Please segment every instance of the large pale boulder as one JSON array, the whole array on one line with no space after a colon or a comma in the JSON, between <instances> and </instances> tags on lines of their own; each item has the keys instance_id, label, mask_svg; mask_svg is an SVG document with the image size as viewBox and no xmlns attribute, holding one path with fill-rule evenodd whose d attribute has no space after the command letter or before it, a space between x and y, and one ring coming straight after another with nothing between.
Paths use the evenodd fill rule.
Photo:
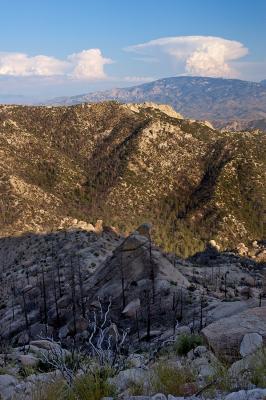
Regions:
<instances>
[{"instance_id":1,"label":"large pale boulder","mask_svg":"<svg viewBox=\"0 0 266 400\"><path fill-rule=\"evenodd\" d=\"M110 383L114 385L120 392L127 390L132 384L137 385L143 384L148 381L149 377L149 372L141 368L131 368L119 372L119 374L115 376L116 377L110 379Z\"/></svg>"},{"instance_id":2,"label":"large pale boulder","mask_svg":"<svg viewBox=\"0 0 266 400\"><path fill-rule=\"evenodd\" d=\"M36 357L30 354L23 354L19 356L19 361L20 361L22 366L25 367L33 367L31 368L37 367L40 360Z\"/></svg>"},{"instance_id":3,"label":"large pale boulder","mask_svg":"<svg viewBox=\"0 0 266 400\"><path fill-rule=\"evenodd\" d=\"M259 307L257 308L253 308L227 318L221 319L209 325L202 330L202 333L207 342L218 358L231 362L241 358L240 348L243 337L247 334L254 333L261 335L263 342L266 343L266 307Z\"/></svg>"}]
</instances>

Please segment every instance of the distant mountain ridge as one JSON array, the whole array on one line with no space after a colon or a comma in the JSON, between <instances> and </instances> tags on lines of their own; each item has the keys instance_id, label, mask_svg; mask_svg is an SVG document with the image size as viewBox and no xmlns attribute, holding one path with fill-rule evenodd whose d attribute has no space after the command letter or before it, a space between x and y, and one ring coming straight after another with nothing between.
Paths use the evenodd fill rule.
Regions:
<instances>
[{"instance_id":1,"label":"distant mountain ridge","mask_svg":"<svg viewBox=\"0 0 266 400\"><path fill-rule=\"evenodd\" d=\"M142 103L148 101L162 104L169 104L178 112L186 117L201 120L209 120L217 127L222 127L234 121L243 122L259 120L266 118L266 80L259 82L252 82L235 79L231 79L196 77L173 77L158 80L140 85L127 88L120 88L68 97L62 97L51 100L47 104L60 105L72 105L87 102L100 102L108 100L114 100L125 103Z\"/></svg>"}]
</instances>

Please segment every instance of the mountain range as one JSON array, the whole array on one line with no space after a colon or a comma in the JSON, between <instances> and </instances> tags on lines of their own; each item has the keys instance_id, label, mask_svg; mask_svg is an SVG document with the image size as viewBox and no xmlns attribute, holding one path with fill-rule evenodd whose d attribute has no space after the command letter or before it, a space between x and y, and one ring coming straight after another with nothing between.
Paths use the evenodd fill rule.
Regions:
<instances>
[{"instance_id":1,"label":"mountain range","mask_svg":"<svg viewBox=\"0 0 266 400\"><path fill-rule=\"evenodd\" d=\"M149 221L154 224L153 238L157 244L183 255L189 255L203 248L210 239L215 239L222 248L232 248L240 242L263 238L263 211L265 207L265 133L261 131L247 132L221 132L202 122L185 119L169 106L160 106L150 103L138 105L103 102L104 103L57 107L33 106L0 106L0 152L1 236L8 236L30 231L40 232L77 225L84 226L99 219L125 233L133 230L136 225Z\"/></svg>"},{"instance_id":2,"label":"mountain range","mask_svg":"<svg viewBox=\"0 0 266 400\"><path fill-rule=\"evenodd\" d=\"M161 79L155 81L127 88L114 89L86 94L70 97L63 97L54 99L48 102L48 104L59 105L71 105L86 102L100 102L108 100L114 100L125 103L134 103L151 102L167 104L171 105L176 111L182 114L186 117L201 120L209 120L218 128L235 126L240 129L245 129L248 125L255 128L262 123L255 122L258 120L264 120L263 125L265 129L266 107L266 81L256 82L245 81L236 79L231 79L196 77L187 77L183 76Z\"/></svg>"}]
</instances>

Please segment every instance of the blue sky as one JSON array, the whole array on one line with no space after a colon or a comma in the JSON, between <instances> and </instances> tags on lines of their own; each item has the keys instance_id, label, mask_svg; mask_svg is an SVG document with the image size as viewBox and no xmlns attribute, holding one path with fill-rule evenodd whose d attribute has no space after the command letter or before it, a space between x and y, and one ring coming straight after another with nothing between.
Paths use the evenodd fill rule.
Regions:
<instances>
[{"instance_id":1,"label":"blue sky","mask_svg":"<svg viewBox=\"0 0 266 400\"><path fill-rule=\"evenodd\" d=\"M58 0L50 1L14 0L1 2L0 47L0 94L21 94L41 98L82 93L100 89L133 85L166 76L187 75L218 76L255 80L266 79L266 0L260 0L189 0L185 1L171 0L137 0L133 1L107 0L90 1L80 0Z\"/></svg>"}]
</instances>

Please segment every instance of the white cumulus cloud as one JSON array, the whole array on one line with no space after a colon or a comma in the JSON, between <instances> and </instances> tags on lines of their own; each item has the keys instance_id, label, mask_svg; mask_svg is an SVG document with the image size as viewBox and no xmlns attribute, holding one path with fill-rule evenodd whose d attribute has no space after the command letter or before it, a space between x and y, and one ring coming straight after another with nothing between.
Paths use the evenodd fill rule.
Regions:
<instances>
[{"instance_id":1,"label":"white cumulus cloud","mask_svg":"<svg viewBox=\"0 0 266 400\"><path fill-rule=\"evenodd\" d=\"M131 51L151 57L155 56L160 59L166 56L172 58L178 63L184 63L184 73L191 75L209 76L216 77L222 76L225 77L232 77L237 76L237 72L234 68L231 62L236 60L248 54L248 49L241 43L237 41L229 40L218 37L206 36L179 36L175 37L167 37L153 40L144 43L131 46L125 49Z\"/></svg>"},{"instance_id":2,"label":"white cumulus cloud","mask_svg":"<svg viewBox=\"0 0 266 400\"><path fill-rule=\"evenodd\" d=\"M101 52L99 49L90 49L88 50L84 50L79 53L75 53L67 57L69 61L73 67L71 74L72 77L78 79L103 79L107 77L104 71L104 65L112 63L112 59L104 58Z\"/></svg>"},{"instance_id":3,"label":"white cumulus cloud","mask_svg":"<svg viewBox=\"0 0 266 400\"><path fill-rule=\"evenodd\" d=\"M106 75L103 67L113 61L103 56L100 49L90 49L69 55L65 60L61 60L54 57L43 55L30 56L23 53L0 53L0 76L28 77L33 76L45 77L56 76L61 76L68 77L79 80L90 80L105 79Z\"/></svg>"},{"instance_id":4,"label":"white cumulus cloud","mask_svg":"<svg viewBox=\"0 0 266 400\"><path fill-rule=\"evenodd\" d=\"M0 53L0 75L19 76L44 76L59 75L63 74L67 67L67 63L52 57L41 55L31 57L26 54L20 53Z\"/></svg>"}]
</instances>

